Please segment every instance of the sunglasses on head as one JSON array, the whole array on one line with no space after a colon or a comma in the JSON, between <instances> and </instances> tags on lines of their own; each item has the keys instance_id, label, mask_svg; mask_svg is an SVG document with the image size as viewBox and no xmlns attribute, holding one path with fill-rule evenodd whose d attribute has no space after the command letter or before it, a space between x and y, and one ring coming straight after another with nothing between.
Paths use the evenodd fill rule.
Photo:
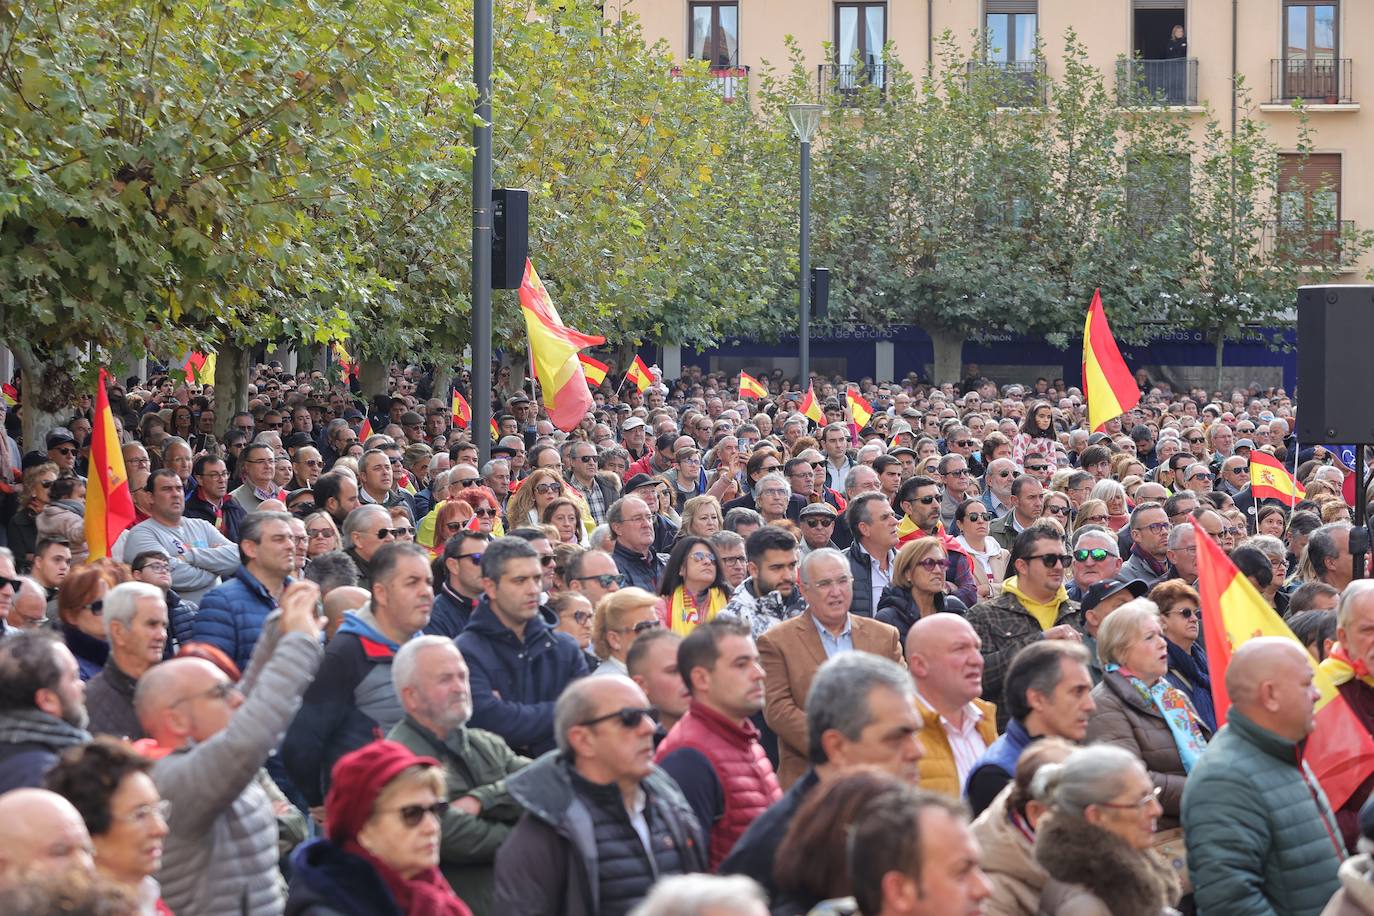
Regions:
<instances>
[{"instance_id":1,"label":"sunglasses on head","mask_svg":"<svg viewBox=\"0 0 1374 916\"><path fill-rule=\"evenodd\" d=\"M428 806L418 805L410 805L395 809L405 827L414 829L419 826L426 814L433 815L437 820L441 820L451 806L447 801L438 801Z\"/></svg>"},{"instance_id":2,"label":"sunglasses on head","mask_svg":"<svg viewBox=\"0 0 1374 916\"><path fill-rule=\"evenodd\" d=\"M1103 548L1094 548L1090 549L1078 549L1074 551L1073 556L1076 561L1081 562L1085 562L1089 560L1100 562L1114 556L1107 550Z\"/></svg>"},{"instance_id":3,"label":"sunglasses on head","mask_svg":"<svg viewBox=\"0 0 1374 916\"><path fill-rule=\"evenodd\" d=\"M639 708L635 707L626 707L602 716L580 722L579 726L590 727L612 720L617 720L621 726L627 729L637 728L646 717L652 718L658 711L652 707Z\"/></svg>"}]
</instances>

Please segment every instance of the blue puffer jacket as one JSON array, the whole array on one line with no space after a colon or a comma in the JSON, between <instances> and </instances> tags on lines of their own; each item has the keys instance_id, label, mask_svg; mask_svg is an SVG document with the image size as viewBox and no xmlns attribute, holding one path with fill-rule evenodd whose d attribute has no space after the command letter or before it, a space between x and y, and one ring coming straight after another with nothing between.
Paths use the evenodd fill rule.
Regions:
<instances>
[{"instance_id":1,"label":"blue puffer jacket","mask_svg":"<svg viewBox=\"0 0 1374 916\"><path fill-rule=\"evenodd\" d=\"M555 702L568 683L589 673L582 653L572 636L551 629L539 614L526 625L523 640L499 621L484 595L457 642L469 667L473 712L469 725L500 734L516 753L533 758L554 748L553 714Z\"/></svg>"},{"instance_id":2,"label":"blue puffer jacket","mask_svg":"<svg viewBox=\"0 0 1374 916\"><path fill-rule=\"evenodd\" d=\"M242 671L246 671L265 619L278 605L264 585L241 565L231 578L207 592L202 599L192 627L192 637L196 641L209 643L224 651Z\"/></svg>"}]
</instances>

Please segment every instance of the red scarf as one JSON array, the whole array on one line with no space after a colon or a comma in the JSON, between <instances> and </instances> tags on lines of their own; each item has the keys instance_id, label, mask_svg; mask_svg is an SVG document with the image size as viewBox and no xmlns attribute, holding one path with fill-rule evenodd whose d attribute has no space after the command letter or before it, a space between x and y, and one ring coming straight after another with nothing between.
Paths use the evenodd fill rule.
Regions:
<instances>
[{"instance_id":1,"label":"red scarf","mask_svg":"<svg viewBox=\"0 0 1374 916\"><path fill-rule=\"evenodd\" d=\"M408 881L363 848L354 840L349 840L343 845L343 850L368 862L382 879L397 902L400 912L408 916L472 916L471 912L461 899L456 896L438 868L433 866Z\"/></svg>"}]
</instances>

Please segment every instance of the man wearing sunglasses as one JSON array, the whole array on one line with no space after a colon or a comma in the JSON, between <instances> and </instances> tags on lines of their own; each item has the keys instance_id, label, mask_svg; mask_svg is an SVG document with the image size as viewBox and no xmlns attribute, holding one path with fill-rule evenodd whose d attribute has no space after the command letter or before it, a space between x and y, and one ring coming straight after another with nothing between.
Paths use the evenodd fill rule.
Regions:
<instances>
[{"instance_id":1,"label":"man wearing sunglasses","mask_svg":"<svg viewBox=\"0 0 1374 916\"><path fill-rule=\"evenodd\" d=\"M1141 502L1131 513L1129 527L1133 543L1129 558L1123 563L1120 573L1121 578L1142 580L1151 587L1163 580L1168 571L1168 544L1171 527L1167 514L1158 502Z\"/></svg>"},{"instance_id":2,"label":"man wearing sunglasses","mask_svg":"<svg viewBox=\"0 0 1374 916\"><path fill-rule=\"evenodd\" d=\"M1104 528L1088 527L1075 532L1072 540L1073 550L1072 582L1066 588L1072 600L1081 601L1084 593L1090 586L1102 580L1114 578L1120 570L1122 563L1116 536Z\"/></svg>"},{"instance_id":3,"label":"man wearing sunglasses","mask_svg":"<svg viewBox=\"0 0 1374 916\"><path fill-rule=\"evenodd\" d=\"M1008 458L998 458L990 462L983 480L984 486L982 501L995 518L1000 518L1012 510L1013 501L1012 486L1017 474L1015 462ZM1027 464L1047 465L1047 461L1042 454L1026 455ZM1041 477L1032 474L1037 480Z\"/></svg>"},{"instance_id":4,"label":"man wearing sunglasses","mask_svg":"<svg viewBox=\"0 0 1374 916\"><path fill-rule=\"evenodd\" d=\"M625 676L613 675L573 682L558 699L550 717L557 725L558 754L548 754L506 780L507 791L526 809L497 855L492 913L544 916L630 912L660 877L707 870L704 836L675 781L652 763L655 725L644 692Z\"/></svg>"},{"instance_id":5,"label":"man wearing sunglasses","mask_svg":"<svg viewBox=\"0 0 1374 916\"><path fill-rule=\"evenodd\" d=\"M967 618L979 636L985 664L982 696L986 698L1003 697L1005 672L1015 654L1025 646L1043 639L1060 639L1081 642L1081 622L1077 604L1069 598L1063 582L1073 557L1065 551L1058 527L1047 521L1034 524L1018 535L1011 548L1011 565L1001 593L970 608ZM998 731L1005 728L1008 713L998 707Z\"/></svg>"},{"instance_id":6,"label":"man wearing sunglasses","mask_svg":"<svg viewBox=\"0 0 1374 916\"><path fill-rule=\"evenodd\" d=\"M341 532L345 545L345 551L358 567L358 587L370 588L372 576L371 561L378 550L387 543L394 542L396 538L389 511L380 505L368 504L359 506L349 513L344 521Z\"/></svg>"},{"instance_id":7,"label":"man wearing sunglasses","mask_svg":"<svg viewBox=\"0 0 1374 916\"><path fill-rule=\"evenodd\" d=\"M585 596L592 608L597 607L605 596L619 590L629 582L620 572L611 556L603 551L593 549L580 552L569 561L566 572L568 589Z\"/></svg>"},{"instance_id":8,"label":"man wearing sunglasses","mask_svg":"<svg viewBox=\"0 0 1374 916\"><path fill-rule=\"evenodd\" d=\"M79 448L71 431L65 427L56 427L47 434L45 444L49 461L57 465L59 472L59 476L76 476L75 466Z\"/></svg>"},{"instance_id":9,"label":"man wearing sunglasses","mask_svg":"<svg viewBox=\"0 0 1374 916\"><path fill-rule=\"evenodd\" d=\"M446 540L442 554L442 563L445 575L436 591L429 622L424 629L424 633L456 638L466 626L482 592L480 564L484 550L490 539L486 533L464 529Z\"/></svg>"}]
</instances>

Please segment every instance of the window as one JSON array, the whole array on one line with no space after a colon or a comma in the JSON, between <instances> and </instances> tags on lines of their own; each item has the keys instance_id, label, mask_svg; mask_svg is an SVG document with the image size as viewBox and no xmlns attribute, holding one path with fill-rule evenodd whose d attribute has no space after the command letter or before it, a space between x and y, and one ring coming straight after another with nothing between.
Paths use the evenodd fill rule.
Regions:
<instances>
[{"instance_id":1,"label":"window","mask_svg":"<svg viewBox=\"0 0 1374 916\"><path fill-rule=\"evenodd\" d=\"M1328 259L1338 254L1341 231L1341 154L1287 154L1280 157L1279 180L1279 219L1276 236L1282 246L1297 256L1307 259Z\"/></svg>"},{"instance_id":2,"label":"window","mask_svg":"<svg viewBox=\"0 0 1374 916\"><path fill-rule=\"evenodd\" d=\"M991 62L1002 63L1030 62L1034 60L1037 34L1037 5L1035 0L987 0L985 23L985 35L987 59Z\"/></svg>"},{"instance_id":3,"label":"window","mask_svg":"<svg viewBox=\"0 0 1374 916\"><path fill-rule=\"evenodd\" d=\"M689 56L694 59L707 60L713 68L733 68L738 66L738 4L734 2L691 2L689 6L690 26Z\"/></svg>"},{"instance_id":4,"label":"window","mask_svg":"<svg viewBox=\"0 0 1374 916\"><path fill-rule=\"evenodd\" d=\"M835 41L836 63L840 69L840 84L843 89L846 85L846 66L853 86L865 81L878 85L882 85L883 51L886 40L886 4L870 2L836 4Z\"/></svg>"},{"instance_id":5,"label":"window","mask_svg":"<svg viewBox=\"0 0 1374 916\"><path fill-rule=\"evenodd\" d=\"M1285 98L1321 99L1340 96L1338 53L1338 5L1330 0L1284 0L1284 52L1283 69L1284 83L1283 94Z\"/></svg>"}]
</instances>

